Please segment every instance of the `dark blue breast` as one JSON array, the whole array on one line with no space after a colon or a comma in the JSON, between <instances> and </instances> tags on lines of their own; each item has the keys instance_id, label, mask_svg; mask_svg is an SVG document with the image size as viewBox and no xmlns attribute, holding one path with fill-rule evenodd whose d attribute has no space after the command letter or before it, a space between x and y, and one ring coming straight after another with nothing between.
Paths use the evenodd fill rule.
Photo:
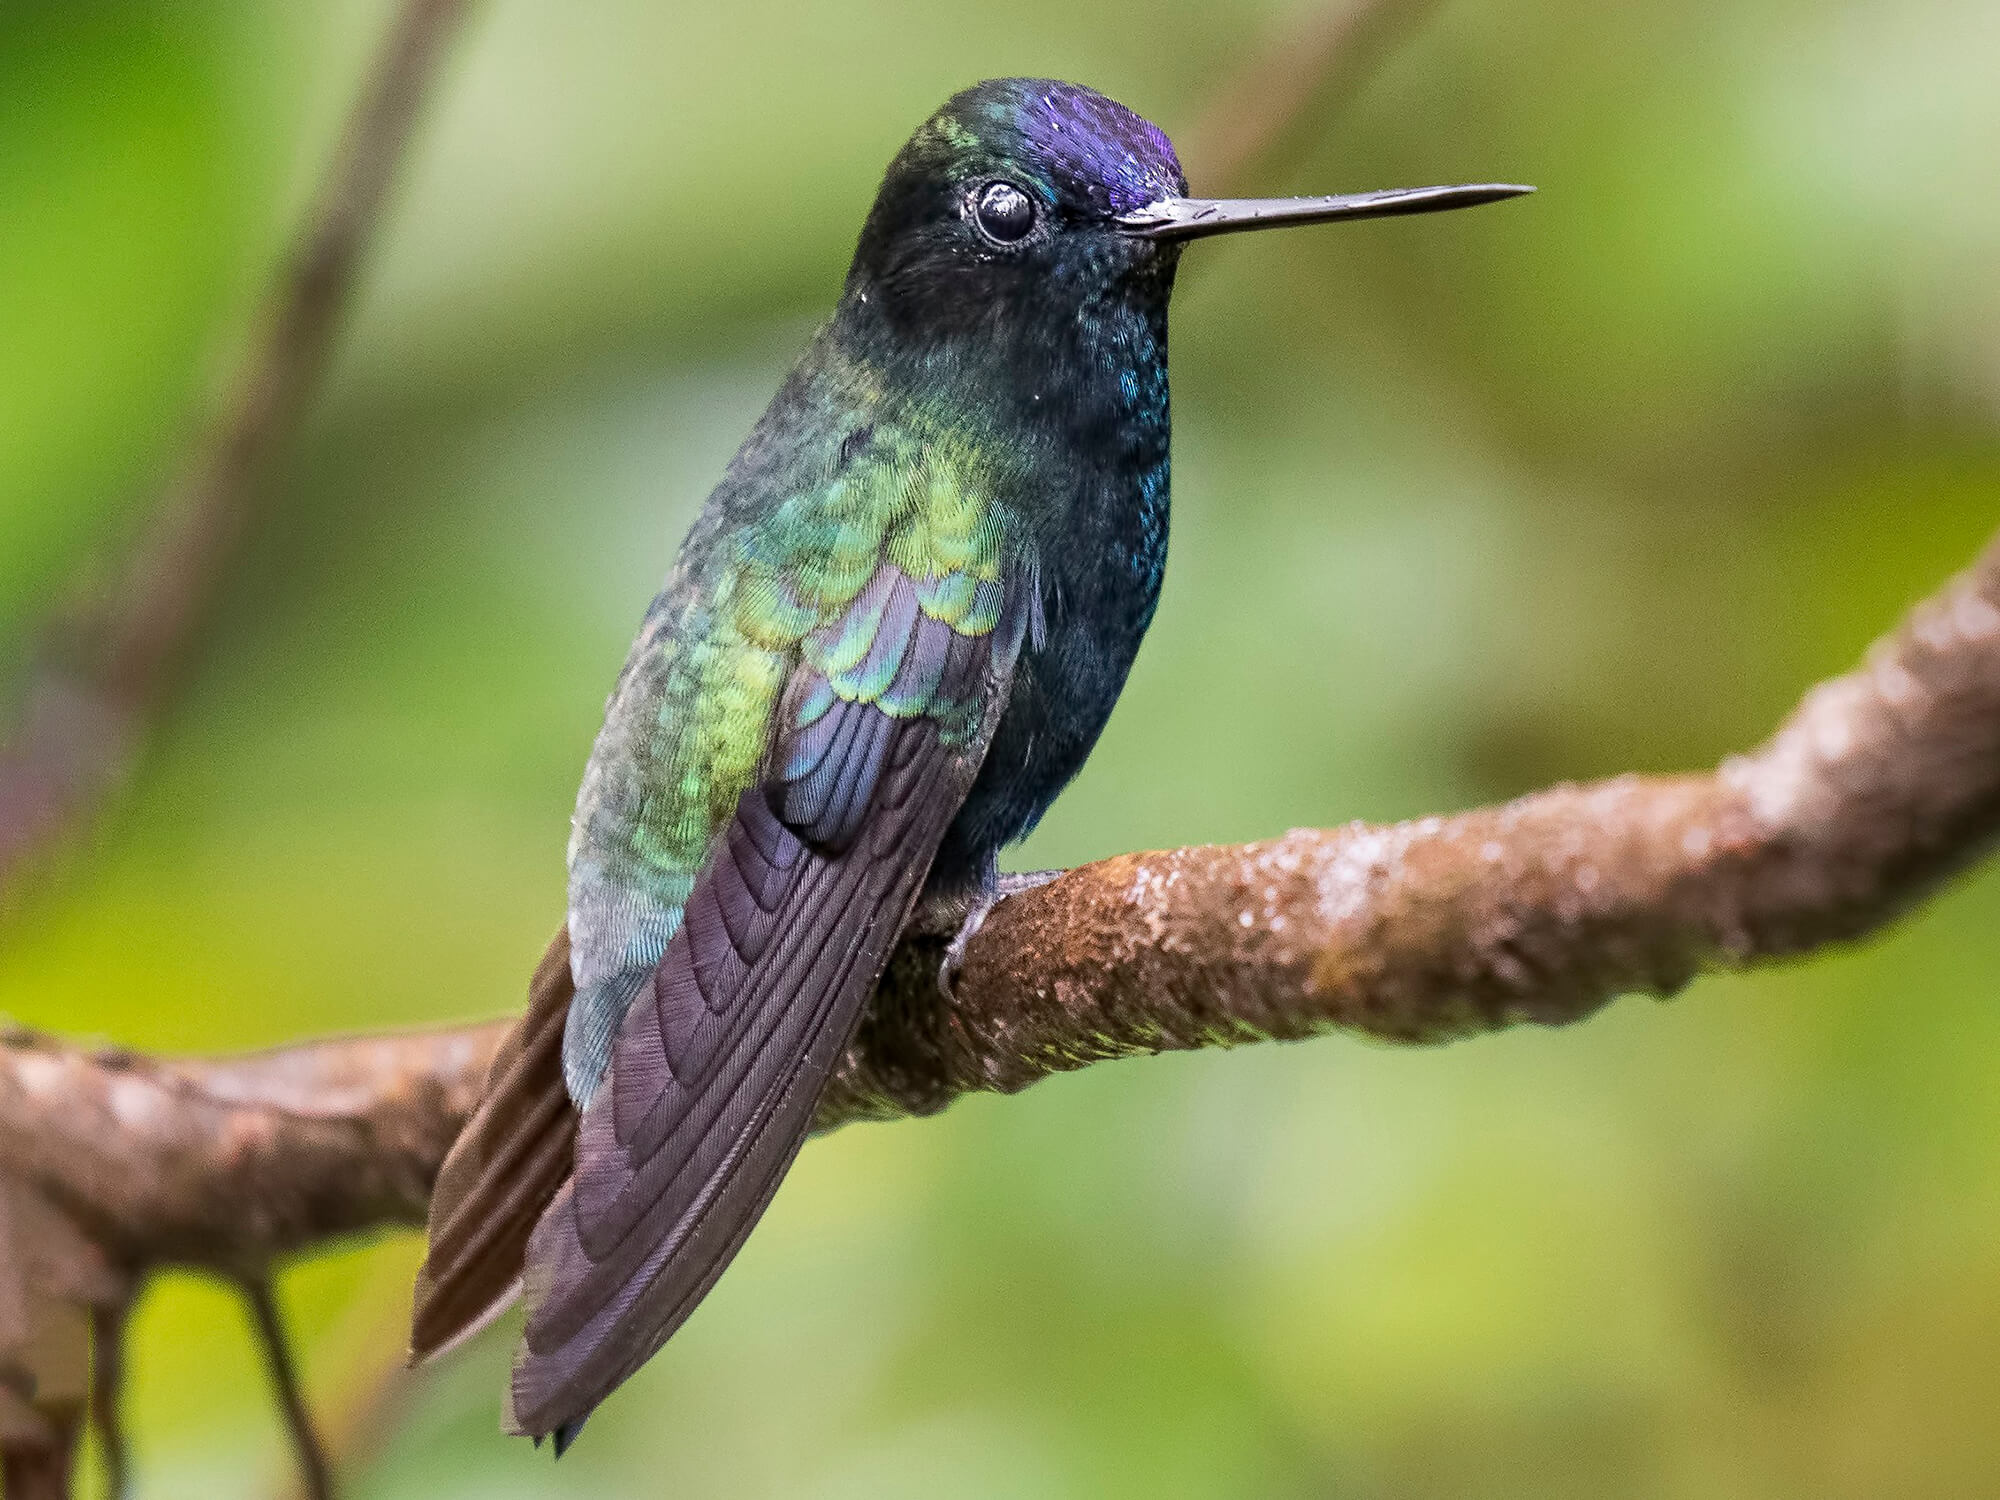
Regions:
<instances>
[{"instance_id":1,"label":"dark blue breast","mask_svg":"<svg viewBox=\"0 0 2000 1500\"><path fill-rule=\"evenodd\" d=\"M1035 538L1045 631L1024 647L1009 699L981 771L933 866L932 887L947 890L972 881L1000 848L1027 835L1084 763L1116 704L1158 600L1167 552L1170 482L1168 381L1163 316L1114 330L1098 328L1103 376L1065 400L1067 455L1046 477L1055 504L1037 507L1048 533Z\"/></svg>"}]
</instances>

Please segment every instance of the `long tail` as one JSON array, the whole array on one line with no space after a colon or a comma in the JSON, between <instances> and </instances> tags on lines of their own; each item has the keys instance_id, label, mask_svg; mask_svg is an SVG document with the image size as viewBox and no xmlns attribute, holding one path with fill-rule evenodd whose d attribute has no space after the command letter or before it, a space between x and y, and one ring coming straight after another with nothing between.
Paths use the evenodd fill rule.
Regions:
<instances>
[{"instance_id":1,"label":"long tail","mask_svg":"<svg viewBox=\"0 0 2000 1500\"><path fill-rule=\"evenodd\" d=\"M527 1011L494 1058L483 1098L444 1161L431 1201L428 1254L416 1280L411 1339L412 1363L428 1360L471 1337L507 1308L519 1290L526 1242L543 1212L572 1171L577 1118L564 1084L560 1062L565 1021L573 993L567 928L555 936L531 981Z\"/></svg>"}]
</instances>

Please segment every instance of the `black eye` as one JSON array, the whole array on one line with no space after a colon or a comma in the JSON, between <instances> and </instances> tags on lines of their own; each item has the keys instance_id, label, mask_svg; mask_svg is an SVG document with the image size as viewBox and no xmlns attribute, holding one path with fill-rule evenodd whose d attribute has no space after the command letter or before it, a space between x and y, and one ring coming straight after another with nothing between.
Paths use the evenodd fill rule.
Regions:
<instances>
[{"instance_id":1,"label":"black eye","mask_svg":"<svg viewBox=\"0 0 2000 1500\"><path fill-rule=\"evenodd\" d=\"M1033 202L1025 192L1011 183L997 181L988 184L979 193L973 212L977 226L986 237L999 244L1013 244L1024 238L1034 228L1035 210Z\"/></svg>"}]
</instances>

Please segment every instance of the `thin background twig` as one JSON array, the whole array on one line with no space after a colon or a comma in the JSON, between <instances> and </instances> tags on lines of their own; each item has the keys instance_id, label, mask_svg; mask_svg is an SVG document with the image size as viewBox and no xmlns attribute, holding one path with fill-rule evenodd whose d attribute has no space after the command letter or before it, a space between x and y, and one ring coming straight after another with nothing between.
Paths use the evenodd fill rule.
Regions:
<instances>
[{"instance_id":1,"label":"thin background twig","mask_svg":"<svg viewBox=\"0 0 2000 1500\"><path fill-rule=\"evenodd\" d=\"M331 1500L335 1491L328 1460L305 1401L284 1322L275 1302L268 1276L246 1278L240 1285L298 1467L300 1483L307 1500Z\"/></svg>"},{"instance_id":2,"label":"thin background twig","mask_svg":"<svg viewBox=\"0 0 2000 1500\"><path fill-rule=\"evenodd\" d=\"M1301 830L1262 844L1129 855L1086 867L1006 904L971 945L951 1009L936 998L937 937L908 936L822 1108L819 1125L933 1112L967 1090L1014 1091L1052 1073L1115 1057L1348 1029L1399 1040L1433 1040L1516 1024L1573 1022L1621 992L1671 993L1695 973L1767 961L1874 931L1990 849L2000 825L2000 540L1970 570L1925 604L1854 673L1819 687L1768 744L1709 773L1554 788L1505 806L1385 827ZM508 1022L431 1033L316 1043L245 1058L177 1061L84 1051L21 1032L0 1036L0 1164L133 1278L165 1264L206 1268L245 1286L311 1496L331 1488L268 1288L278 1258L374 1227L422 1223L432 1180ZM117 588L85 612L36 685L22 733L0 759L0 884L119 782L148 715L159 708L256 497L256 481L308 402L370 228L462 0L411 0L399 17L238 386ZM1234 193L1273 165L1422 7L1421 0L1365 0L1289 22L1232 77L1182 144L1198 186ZM4 1450L9 1497L66 1494L74 1420L55 1444ZM400 1373L358 1408L361 1428L391 1422ZM132 1286L56 1294L101 1310Z\"/></svg>"},{"instance_id":3,"label":"thin background twig","mask_svg":"<svg viewBox=\"0 0 2000 1500\"><path fill-rule=\"evenodd\" d=\"M9 1500L67 1500L72 1479L77 1438L82 1424L82 1412L76 1411L53 1418L52 1423L56 1430L48 1444L8 1445L0 1449L0 1492Z\"/></svg>"},{"instance_id":4,"label":"thin background twig","mask_svg":"<svg viewBox=\"0 0 2000 1500\"><path fill-rule=\"evenodd\" d=\"M130 1488L130 1457L122 1409L126 1368L126 1354L130 1304L122 1301L91 1308L90 1373L90 1418L105 1476L105 1490L111 1500L125 1500Z\"/></svg>"},{"instance_id":5,"label":"thin background twig","mask_svg":"<svg viewBox=\"0 0 2000 1500\"><path fill-rule=\"evenodd\" d=\"M92 818L127 779L150 724L172 694L242 535L258 507L276 498L267 482L274 457L290 442L323 377L338 329L423 107L468 9L467 0L404 0L393 16L231 383L176 476L155 505L140 539L109 584L75 603L48 634L21 696L19 718L0 746L0 909L19 896L25 873ZM129 1284L107 1274L90 1305L89 1399L111 1495L121 1496L129 1483L129 1462L120 1411ZM0 1461L9 1500L68 1494L81 1411L50 1411L44 1401L23 1410L34 1431L0 1435ZM310 1496L331 1493L325 1460L311 1431L268 1291L268 1262L255 1262L245 1282ZM74 1286L36 1287L47 1268L0 1266L20 1294L22 1317L30 1323L49 1299L75 1292ZM23 1159L0 1152L0 1199Z\"/></svg>"},{"instance_id":6,"label":"thin background twig","mask_svg":"<svg viewBox=\"0 0 2000 1500\"><path fill-rule=\"evenodd\" d=\"M74 607L50 634L22 694L19 720L0 750L0 906L19 895L24 870L95 816L105 799L123 786L153 717L168 699L248 523L259 505L275 498L262 482L274 456L290 441L324 374L333 342L427 94L467 8L467 0L406 0L395 15L233 382L187 461L155 506L139 543L108 585Z\"/></svg>"},{"instance_id":7,"label":"thin background twig","mask_svg":"<svg viewBox=\"0 0 2000 1500\"><path fill-rule=\"evenodd\" d=\"M1177 149L1194 192L1219 196L1250 194L1259 178L1279 175L1383 58L1384 53L1417 26L1432 9L1433 0L1342 0L1335 4L1312 7L1278 21L1216 88L1191 127L1177 134Z\"/></svg>"},{"instance_id":8,"label":"thin background twig","mask_svg":"<svg viewBox=\"0 0 2000 1500\"><path fill-rule=\"evenodd\" d=\"M1921 604L1850 673L1817 686L1767 743L1708 772L1557 786L1499 806L1396 824L1296 830L1275 840L1124 855L1079 868L1004 903L969 946L951 1006L936 994L942 934L907 933L821 1108L817 1126L933 1113L966 1091L1014 1092L1048 1076L1114 1058L1347 1031L1399 1042L1431 1042L1523 1024L1568 1025L1622 993L1672 994L1695 975L1781 960L1876 932L1992 849L2000 830L2000 535L1971 567ZM170 1059L84 1050L22 1030L0 1036L0 1158L121 1266L189 1265L246 1280L284 1256L376 1227L423 1224L435 1171L481 1092L485 1072L511 1021L328 1041L226 1059Z\"/></svg>"}]
</instances>

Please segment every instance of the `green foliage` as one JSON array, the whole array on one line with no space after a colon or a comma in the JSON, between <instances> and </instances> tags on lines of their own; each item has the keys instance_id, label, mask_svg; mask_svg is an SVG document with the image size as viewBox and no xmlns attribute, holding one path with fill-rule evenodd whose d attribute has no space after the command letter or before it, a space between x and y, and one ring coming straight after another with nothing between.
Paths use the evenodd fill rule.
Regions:
<instances>
[{"instance_id":1,"label":"green foliage","mask_svg":"<svg viewBox=\"0 0 2000 1500\"><path fill-rule=\"evenodd\" d=\"M682 1336L600 1416L560 1469L497 1434L503 1335L421 1384L355 1495L746 1495L1945 1496L2000 1490L2000 1092L2000 879L1989 871L1867 950L1613 1010L1583 1028L1404 1053L1339 1041L1104 1066L920 1124L855 1128L811 1147L752 1245ZM1566 776L1701 765L1746 744L1978 546L2000 515L2000 196L1965 190L2000 138L2000 30L1978 0L1604 6L1470 1L1443 9L1275 186L1306 192L1476 178L1538 182L1539 197L1501 209L1194 247L1176 310L1177 530L1161 615L1102 749L1019 863L1464 806ZM1268 6L668 5L615 6L491 5L475 24L401 195L336 380L231 586L199 673L91 859L7 933L0 1008L29 1023L160 1049L217 1049L508 1009L561 914L567 815L606 691L683 527L837 285L881 166L924 112L979 75L1069 75L1182 129ZM11 7L0 15L0 615L8 640L117 537L171 458L313 171L383 6ZM215 1291L169 1282L141 1310L133 1410L145 1494L248 1493L282 1461L239 1312ZM400 1349L411 1237L303 1265L287 1281L315 1401L337 1414Z\"/></svg>"}]
</instances>

